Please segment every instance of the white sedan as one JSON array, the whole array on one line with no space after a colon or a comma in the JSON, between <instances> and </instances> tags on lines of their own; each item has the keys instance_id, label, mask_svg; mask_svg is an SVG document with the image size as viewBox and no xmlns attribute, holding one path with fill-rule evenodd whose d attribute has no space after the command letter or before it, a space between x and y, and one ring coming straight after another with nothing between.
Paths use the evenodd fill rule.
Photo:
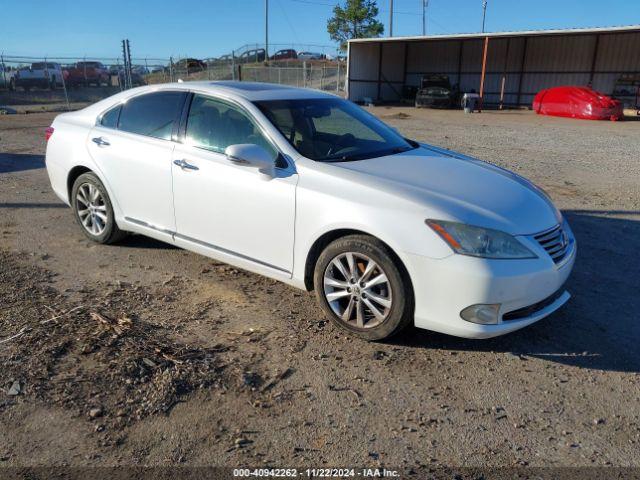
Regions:
<instances>
[{"instance_id":1,"label":"white sedan","mask_svg":"<svg viewBox=\"0 0 640 480\"><path fill-rule=\"evenodd\" d=\"M570 298L563 286L574 264L577 246L569 225L544 192L520 176L473 158L407 139L355 104L321 92L259 83L199 82L148 86L122 92L79 111L58 115L47 131L46 165L54 192L71 207L85 235L99 243L114 243L130 232L146 235L284 282L301 289L315 290L320 305L336 325L364 339L379 340L409 325L472 339L492 337L522 328L552 313Z\"/></svg>"}]
</instances>

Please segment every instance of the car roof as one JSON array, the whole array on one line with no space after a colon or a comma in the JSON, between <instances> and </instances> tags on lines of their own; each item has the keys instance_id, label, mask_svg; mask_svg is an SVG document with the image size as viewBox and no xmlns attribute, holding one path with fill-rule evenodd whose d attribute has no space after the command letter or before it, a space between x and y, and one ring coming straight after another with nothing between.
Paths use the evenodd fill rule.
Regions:
<instances>
[{"instance_id":1,"label":"car roof","mask_svg":"<svg viewBox=\"0 0 640 480\"><path fill-rule=\"evenodd\" d=\"M159 91L187 90L197 93L220 95L228 98L243 99L251 102L273 100L317 99L328 98L337 98L333 94L311 89L290 87L282 85L256 82L222 81L196 81L192 82L183 82L147 85L126 90L79 110L61 115L70 115L93 123L98 115L117 103L137 95Z\"/></svg>"},{"instance_id":2,"label":"car roof","mask_svg":"<svg viewBox=\"0 0 640 480\"><path fill-rule=\"evenodd\" d=\"M250 101L279 100L292 99L321 98L336 98L331 94L316 90L304 88L299 88L283 85L258 82L224 81L196 81L192 82L185 82L148 86L149 90L166 87L171 89L178 88L186 89L203 92L218 93L222 93L243 98Z\"/></svg>"}]
</instances>

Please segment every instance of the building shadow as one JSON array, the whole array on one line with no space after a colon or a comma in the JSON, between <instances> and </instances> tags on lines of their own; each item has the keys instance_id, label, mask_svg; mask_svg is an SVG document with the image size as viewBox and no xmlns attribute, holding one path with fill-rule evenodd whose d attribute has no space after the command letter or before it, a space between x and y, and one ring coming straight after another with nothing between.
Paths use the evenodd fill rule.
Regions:
<instances>
[{"instance_id":1,"label":"building shadow","mask_svg":"<svg viewBox=\"0 0 640 480\"><path fill-rule=\"evenodd\" d=\"M45 164L44 155L12 153L0 153L0 173L8 173L45 168Z\"/></svg>"},{"instance_id":2,"label":"building shadow","mask_svg":"<svg viewBox=\"0 0 640 480\"><path fill-rule=\"evenodd\" d=\"M394 338L389 343L417 348L470 351L487 351L511 353L525 360L529 357L584 368L609 371L640 372L640 324L638 317L640 310L640 261L638 257L640 249L640 211L574 211L563 212L577 237L578 252L574 270L566 285L573 298L558 311L533 325L505 336L484 340L462 339L415 328L411 328Z\"/></svg>"}]
</instances>

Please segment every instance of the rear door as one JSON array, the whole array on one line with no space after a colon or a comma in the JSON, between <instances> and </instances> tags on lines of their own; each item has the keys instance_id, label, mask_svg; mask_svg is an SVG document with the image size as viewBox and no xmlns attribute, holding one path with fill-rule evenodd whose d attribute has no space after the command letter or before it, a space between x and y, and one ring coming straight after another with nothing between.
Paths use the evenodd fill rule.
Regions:
<instances>
[{"instance_id":1,"label":"rear door","mask_svg":"<svg viewBox=\"0 0 640 480\"><path fill-rule=\"evenodd\" d=\"M89 151L99 167L113 194L114 198L127 221L166 233L175 231L175 220L173 206L172 181L172 156L174 145L172 138L177 128L177 123L186 94L179 91L162 91L145 94L131 98L125 103L115 107L103 114L99 123L92 130L87 141Z\"/></svg>"}]
</instances>

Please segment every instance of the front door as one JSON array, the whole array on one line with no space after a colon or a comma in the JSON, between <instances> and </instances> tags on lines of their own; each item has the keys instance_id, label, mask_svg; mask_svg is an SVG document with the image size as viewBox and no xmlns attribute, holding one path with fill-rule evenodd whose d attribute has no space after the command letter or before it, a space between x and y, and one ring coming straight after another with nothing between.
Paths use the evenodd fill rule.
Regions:
<instances>
[{"instance_id":1,"label":"front door","mask_svg":"<svg viewBox=\"0 0 640 480\"><path fill-rule=\"evenodd\" d=\"M196 94L193 98L187 120L185 142L176 145L173 155L173 184L177 237L210 249L213 257L218 251L289 275L293 267L293 255L296 175L291 165L275 163L283 168L276 168L274 177L265 177L257 169L232 163L224 154L226 146L236 144L258 144L272 152L275 160L282 161L275 147L263 134L256 121L239 106L209 97ZM176 161L184 166L176 165Z\"/></svg>"}]
</instances>

